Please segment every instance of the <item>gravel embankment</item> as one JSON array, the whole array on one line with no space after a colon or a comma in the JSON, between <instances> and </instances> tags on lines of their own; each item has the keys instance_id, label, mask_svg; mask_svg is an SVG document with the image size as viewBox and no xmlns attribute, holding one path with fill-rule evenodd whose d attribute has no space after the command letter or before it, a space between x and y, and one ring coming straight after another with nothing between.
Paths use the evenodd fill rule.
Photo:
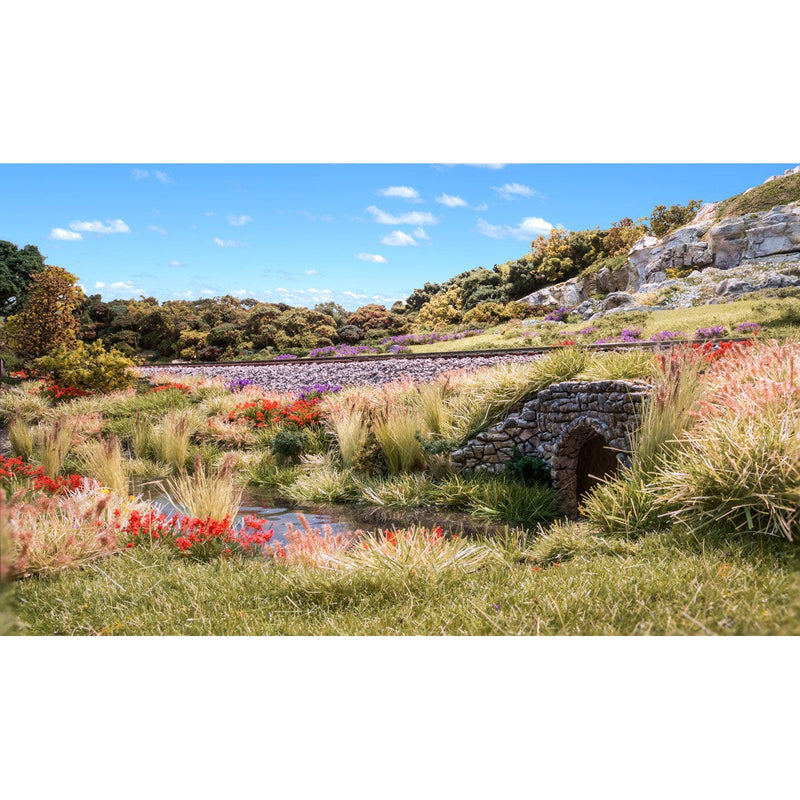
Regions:
<instances>
[{"instance_id":1,"label":"gravel embankment","mask_svg":"<svg viewBox=\"0 0 800 800\"><path fill-rule=\"evenodd\" d=\"M288 392L319 383L328 383L343 386L362 384L378 385L407 377L420 382L429 381L446 372L457 370L473 371L502 361L525 362L538 358L536 354L521 355L507 355L500 357L471 357L463 358L407 359L301 364L280 364L256 366L249 366L245 363L234 366L213 366L165 365L157 367L144 367L140 370L146 375L156 372L166 372L179 376L203 374L209 377L221 377L226 381L249 379L273 391Z\"/></svg>"}]
</instances>

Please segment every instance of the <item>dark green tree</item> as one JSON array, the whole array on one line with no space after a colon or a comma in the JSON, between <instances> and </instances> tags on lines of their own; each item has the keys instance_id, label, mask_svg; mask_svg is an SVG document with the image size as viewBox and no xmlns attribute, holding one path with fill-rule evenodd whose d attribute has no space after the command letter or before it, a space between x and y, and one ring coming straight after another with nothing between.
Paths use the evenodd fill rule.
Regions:
<instances>
[{"instance_id":1,"label":"dark green tree","mask_svg":"<svg viewBox=\"0 0 800 800\"><path fill-rule=\"evenodd\" d=\"M0 240L0 314L6 314L20 309L27 298L32 279L34 275L45 268L44 259L36 246L28 245L20 249L11 242Z\"/></svg>"}]
</instances>

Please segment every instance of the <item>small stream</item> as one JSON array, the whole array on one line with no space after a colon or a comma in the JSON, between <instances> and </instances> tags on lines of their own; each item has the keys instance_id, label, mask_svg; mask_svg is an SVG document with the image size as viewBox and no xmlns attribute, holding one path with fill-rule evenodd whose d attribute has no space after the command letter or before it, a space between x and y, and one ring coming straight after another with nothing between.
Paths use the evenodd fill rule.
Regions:
<instances>
[{"instance_id":1,"label":"small stream","mask_svg":"<svg viewBox=\"0 0 800 800\"><path fill-rule=\"evenodd\" d=\"M284 543L287 524L291 523L296 529L302 527L301 514L312 528L321 529L328 524L333 533L360 530L368 531L386 528L400 528L419 525L429 528L440 526L445 532L461 536L478 535L489 535L504 529L504 525L488 520L482 520L465 513L429 508L391 508L351 505L297 506L283 501L267 491L248 487L244 492L237 522L247 515L253 515L268 520L274 531L273 541ZM183 511L171 504L169 498L158 490L157 485L142 485L138 490L144 497L152 502L168 515Z\"/></svg>"}]
</instances>

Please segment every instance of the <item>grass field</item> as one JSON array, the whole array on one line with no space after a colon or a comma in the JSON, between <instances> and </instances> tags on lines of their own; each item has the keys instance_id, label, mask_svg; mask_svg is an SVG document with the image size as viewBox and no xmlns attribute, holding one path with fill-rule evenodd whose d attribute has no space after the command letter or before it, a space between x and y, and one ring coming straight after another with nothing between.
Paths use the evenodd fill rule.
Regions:
<instances>
[{"instance_id":1,"label":"grass field","mask_svg":"<svg viewBox=\"0 0 800 800\"><path fill-rule=\"evenodd\" d=\"M254 561L217 561L206 564L176 561L156 551L122 552L81 571L66 572L57 577L29 579L15 584L13 605L6 613L6 628L33 635L462 635L629 634L744 635L800 633L800 553L795 545L771 539L716 538L698 539L687 533L651 534L636 542L599 538L583 530L577 546L563 547L563 540L541 541L526 551L507 550L505 557L476 571L446 570L435 579L409 570L402 572L362 571L343 573Z\"/></svg>"},{"instance_id":2,"label":"grass field","mask_svg":"<svg viewBox=\"0 0 800 800\"><path fill-rule=\"evenodd\" d=\"M800 298L790 296L765 298L757 295L724 303L638 313L635 325L642 329L642 339L647 341L653 334L663 331L681 331L692 337L696 329L719 325L732 327L742 322L755 322L762 326L765 335L796 339L800 331ZM534 338L521 336L525 331L536 332L538 326L523 326L519 323L507 323L487 330L481 334L465 339L410 346L412 352L425 353L535 346L541 343L555 343L560 339L583 339L577 335L581 329L599 324L582 320L559 326L542 342ZM585 337L587 343L597 338L615 336L623 329L632 325L628 320L631 315L621 315L618 319L610 316L601 322L603 329L594 336Z\"/></svg>"}]
</instances>

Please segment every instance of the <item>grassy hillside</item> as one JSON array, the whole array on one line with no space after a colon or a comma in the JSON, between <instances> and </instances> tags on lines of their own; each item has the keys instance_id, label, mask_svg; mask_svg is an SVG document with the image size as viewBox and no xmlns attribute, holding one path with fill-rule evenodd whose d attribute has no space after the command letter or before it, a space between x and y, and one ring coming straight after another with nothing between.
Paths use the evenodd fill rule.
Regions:
<instances>
[{"instance_id":1,"label":"grassy hillside","mask_svg":"<svg viewBox=\"0 0 800 800\"><path fill-rule=\"evenodd\" d=\"M725 200L721 202L716 214L716 219L720 220L726 217L737 216L752 213L766 211L777 205L781 205L800 200L800 174L794 174L777 179Z\"/></svg>"}]
</instances>

